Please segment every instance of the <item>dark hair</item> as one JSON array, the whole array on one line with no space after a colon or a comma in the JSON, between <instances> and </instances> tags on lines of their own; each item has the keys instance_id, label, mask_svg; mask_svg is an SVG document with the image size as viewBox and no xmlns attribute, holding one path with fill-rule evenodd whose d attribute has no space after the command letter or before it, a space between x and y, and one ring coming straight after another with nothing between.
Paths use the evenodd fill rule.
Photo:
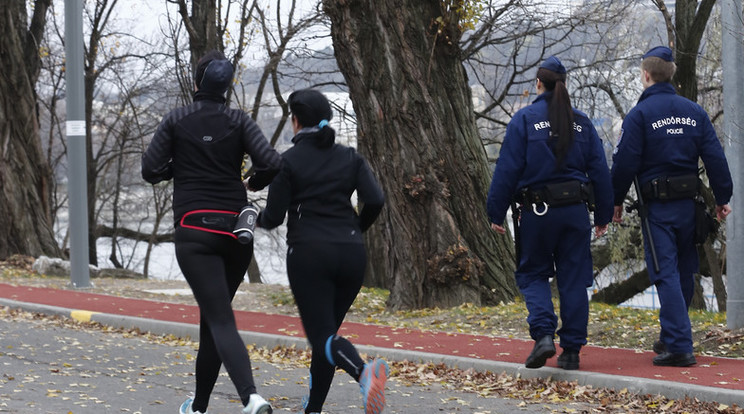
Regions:
<instances>
[{"instance_id":1,"label":"dark hair","mask_svg":"<svg viewBox=\"0 0 744 414\"><path fill-rule=\"evenodd\" d=\"M566 85L566 74L560 74L544 68L540 68L537 73L537 77L543 84L548 91L552 91L552 97L548 104L548 116L551 128L551 142L554 144L553 151L556 157L556 168L560 168L566 156L574 141L574 114L570 99Z\"/></svg>"},{"instance_id":2,"label":"dark hair","mask_svg":"<svg viewBox=\"0 0 744 414\"><path fill-rule=\"evenodd\" d=\"M318 147L325 148L332 146L335 141L335 130L328 125L328 121L332 119L332 111L329 100L319 91L312 89L304 89L293 92L288 99L288 104L293 117L297 120L302 127L311 127L316 126L321 129L313 135L316 137L316 144Z\"/></svg>"}]
</instances>

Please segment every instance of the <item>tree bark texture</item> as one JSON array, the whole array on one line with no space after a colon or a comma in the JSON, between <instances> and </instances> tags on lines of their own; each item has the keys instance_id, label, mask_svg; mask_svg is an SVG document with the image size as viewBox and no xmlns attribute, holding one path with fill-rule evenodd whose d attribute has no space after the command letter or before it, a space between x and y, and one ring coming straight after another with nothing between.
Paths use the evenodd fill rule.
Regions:
<instances>
[{"instance_id":1,"label":"tree bark texture","mask_svg":"<svg viewBox=\"0 0 744 414\"><path fill-rule=\"evenodd\" d=\"M6 0L0 10L0 58L5 68L0 73L0 230L0 260L16 253L36 257L44 255L57 257L61 255L51 227L51 200L52 176L41 146L35 87L40 73L40 45L51 0L38 0L34 2L33 15L29 26L26 0Z\"/></svg>"},{"instance_id":2,"label":"tree bark texture","mask_svg":"<svg viewBox=\"0 0 744 414\"><path fill-rule=\"evenodd\" d=\"M367 237L371 274L379 280L383 279L391 292L388 305L394 309L453 306L467 302L478 304L512 299L518 294L513 274L514 253L510 238L491 232L485 209L485 202L490 176L486 155L477 132L468 80L460 56L458 23L453 13L443 12L440 0L323 0L324 9L332 23L331 33L337 61L348 85L358 124L358 149L369 161L386 193L386 207Z\"/></svg>"},{"instance_id":3,"label":"tree bark texture","mask_svg":"<svg viewBox=\"0 0 744 414\"><path fill-rule=\"evenodd\" d=\"M222 51L222 44L217 34L217 5L216 0L193 0L191 3L191 13L189 14L187 0L176 0L174 1L179 7L179 12L189 37L189 44L191 55L190 60L192 69L195 69L199 59L207 52L214 49Z\"/></svg>"},{"instance_id":4,"label":"tree bark texture","mask_svg":"<svg viewBox=\"0 0 744 414\"><path fill-rule=\"evenodd\" d=\"M698 80L696 70L698 56L702 38L708 21L710 17L715 0L676 0L675 7L675 46L676 52L675 60L677 67L677 71L674 77L674 83L680 95L696 102L698 94Z\"/></svg>"}]
</instances>

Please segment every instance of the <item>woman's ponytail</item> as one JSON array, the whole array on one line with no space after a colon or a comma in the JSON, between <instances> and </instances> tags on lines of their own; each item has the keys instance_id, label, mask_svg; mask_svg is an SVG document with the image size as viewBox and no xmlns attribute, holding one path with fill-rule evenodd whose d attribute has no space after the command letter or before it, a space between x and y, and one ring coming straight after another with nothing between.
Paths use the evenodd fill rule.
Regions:
<instances>
[{"instance_id":1,"label":"woman's ponytail","mask_svg":"<svg viewBox=\"0 0 744 414\"><path fill-rule=\"evenodd\" d=\"M320 148L328 148L332 146L335 142L335 130L329 125L327 120L323 119L318 125L320 129L316 140L316 146Z\"/></svg>"}]
</instances>

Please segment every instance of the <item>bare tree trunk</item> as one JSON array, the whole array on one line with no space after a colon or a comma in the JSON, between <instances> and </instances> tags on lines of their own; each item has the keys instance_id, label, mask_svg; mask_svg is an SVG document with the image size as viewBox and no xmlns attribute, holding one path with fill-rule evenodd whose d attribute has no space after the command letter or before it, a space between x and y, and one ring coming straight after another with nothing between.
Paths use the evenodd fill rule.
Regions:
<instances>
[{"instance_id":1,"label":"bare tree trunk","mask_svg":"<svg viewBox=\"0 0 744 414\"><path fill-rule=\"evenodd\" d=\"M635 273L628 278L620 282L613 283L592 295L592 301L616 305L618 305L632 298L636 295L646 290L651 284L648 275L647 269Z\"/></svg>"},{"instance_id":2,"label":"bare tree trunk","mask_svg":"<svg viewBox=\"0 0 744 414\"><path fill-rule=\"evenodd\" d=\"M698 273L694 277L694 291L692 299L689 308L694 309L701 310L705 310L707 307L705 302L704 293L702 286L700 281L701 277Z\"/></svg>"},{"instance_id":3,"label":"bare tree trunk","mask_svg":"<svg viewBox=\"0 0 744 414\"><path fill-rule=\"evenodd\" d=\"M448 307L466 302L479 303L514 299L517 293L513 272L513 247L509 238L490 231L485 208L485 201L490 175L485 152L477 132L468 80L461 60L458 23L455 11L443 12L440 0L323 0L324 9L332 21L332 36L336 58L348 84L358 123L358 146L380 179L386 194L386 207L368 238L370 271L379 278L383 275L391 291L389 306L393 308Z\"/></svg>"},{"instance_id":4,"label":"bare tree trunk","mask_svg":"<svg viewBox=\"0 0 744 414\"><path fill-rule=\"evenodd\" d=\"M674 83L680 95L696 102L698 95L698 80L696 70L701 41L705 28L710 17L715 0L676 0L675 15L675 43L676 53L675 60L678 68L674 78Z\"/></svg>"},{"instance_id":5,"label":"bare tree trunk","mask_svg":"<svg viewBox=\"0 0 744 414\"><path fill-rule=\"evenodd\" d=\"M191 14L189 10L186 0L169 0L170 2L177 3L179 7L179 11L189 37L189 44L191 55L190 60L192 69L195 69L199 59L207 52L214 49L223 51L223 46L221 40L217 35L217 5L216 0L193 0L191 3Z\"/></svg>"},{"instance_id":6,"label":"bare tree trunk","mask_svg":"<svg viewBox=\"0 0 744 414\"><path fill-rule=\"evenodd\" d=\"M712 278L714 294L717 302L719 312L726 312L727 294L723 277L724 270L723 265L726 256L725 241L721 236L721 251L717 253L713 246L714 240L720 237L709 237L702 245L698 246L698 255L700 259L700 270L699 272L701 276L709 276ZM715 199L711 188L703 186L701 192L706 204L711 211L715 205Z\"/></svg>"},{"instance_id":7,"label":"bare tree trunk","mask_svg":"<svg viewBox=\"0 0 744 414\"><path fill-rule=\"evenodd\" d=\"M261 278L261 274L260 269L254 255L253 255L247 271L249 279L249 283L263 283Z\"/></svg>"},{"instance_id":8,"label":"bare tree trunk","mask_svg":"<svg viewBox=\"0 0 744 414\"><path fill-rule=\"evenodd\" d=\"M723 266L718 260L713 260L719 257L713 250L711 245L706 243L704 247L706 250L706 257L708 261L708 264L711 270L711 275L713 283L713 289L716 299L719 312L726 312L727 308L727 293L725 284L722 277L724 271ZM725 244L720 254L722 261L726 259ZM708 250L712 250L709 253Z\"/></svg>"},{"instance_id":9,"label":"bare tree trunk","mask_svg":"<svg viewBox=\"0 0 744 414\"><path fill-rule=\"evenodd\" d=\"M35 0L30 26L28 27L27 2L22 0L9 0L4 2L0 12L0 57L6 69L0 72L0 229L0 260L13 254L61 256L61 252L55 240L51 224L51 187L52 177L41 146L35 88L40 72L40 45L51 0Z\"/></svg>"}]
</instances>

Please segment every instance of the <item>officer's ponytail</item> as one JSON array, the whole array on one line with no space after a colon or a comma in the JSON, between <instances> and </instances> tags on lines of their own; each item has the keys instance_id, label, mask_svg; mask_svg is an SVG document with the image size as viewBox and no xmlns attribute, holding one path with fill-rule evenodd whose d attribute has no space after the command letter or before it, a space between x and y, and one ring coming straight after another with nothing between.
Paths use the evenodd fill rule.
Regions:
<instances>
[{"instance_id":1,"label":"officer's ponytail","mask_svg":"<svg viewBox=\"0 0 744 414\"><path fill-rule=\"evenodd\" d=\"M574 116L569 94L566 85L566 74L560 74L544 68L538 69L537 77L543 84L548 91L552 91L552 97L548 104L548 116L551 127L551 138L553 146L553 151L556 157L556 168L560 168L564 160L574 141Z\"/></svg>"}]
</instances>

